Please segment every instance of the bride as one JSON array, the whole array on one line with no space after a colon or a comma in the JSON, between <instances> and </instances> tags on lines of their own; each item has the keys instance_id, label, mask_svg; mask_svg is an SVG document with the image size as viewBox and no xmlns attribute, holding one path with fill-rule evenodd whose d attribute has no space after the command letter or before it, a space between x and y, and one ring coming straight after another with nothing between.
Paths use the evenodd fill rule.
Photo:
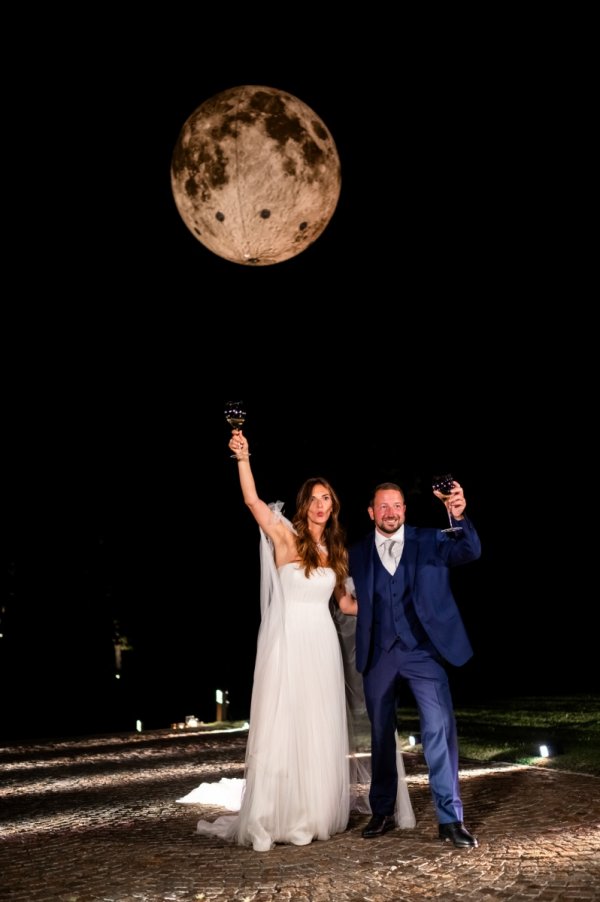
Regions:
<instances>
[{"instance_id":1,"label":"bride","mask_svg":"<svg viewBox=\"0 0 600 902\"><path fill-rule=\"evenodd\" d=\"M338 520L340 502L327 479L309 478L298 491L296 513L291 524L281 513L282 504L268 505L258 497L249 459L248 441L240 430L233 431L229 446L236 456L243 498L259 526L261 538L261 623L258 638L245 767L240 813L198 823L197 832L252 846L257 851L268 851L277 843L309 844L314 839L325 840L346 829L357 781L368 779L356 772L358 759L351 754L342 650L329 605L332 593L337 604L336 622L353 621L357 610L356 599L346 591L347 561L343 530ZM399 755L400 777L396 820L399 826L414 827L414 819ZM193 793L179 801L197 801L198 795ZM223 781L224 792L230 792L232 781ZM362 810L370 810L364 796Z\"/></svg>"}]
</instances>

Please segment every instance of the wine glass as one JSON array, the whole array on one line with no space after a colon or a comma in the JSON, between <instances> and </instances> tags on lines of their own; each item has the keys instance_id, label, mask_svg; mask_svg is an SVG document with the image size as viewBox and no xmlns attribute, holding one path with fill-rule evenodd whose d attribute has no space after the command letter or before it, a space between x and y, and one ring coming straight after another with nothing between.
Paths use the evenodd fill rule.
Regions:
<instances>
[{"instance_id":1,"label":"wine glass","mask_svg":"<svg viewBox=\"0 0 600 902\"><path fill-rule=\"evenodd\" d=\"M225 401L225 408L224 412L227 423L231 426L232 430L241 428L245 421L246 417L246 412L244 406L244 402L239 400L234 400L230 401ZM232 454L231 457L236 458L236 454Z\"/></svg>"},{"instance_id":2,"label":"wine glass","mask_svg":"<svg viewBox=\"0 0 600 902\"><path fill-rule=\"evenodd\" d=\"M451 494L453 488L454 478L452 474L448 473L442 475L432 476L432 490L441 493L443 502L447 501ZM449 509L447 508L448 517L451 527L441 530L444 533L454 536L463 531L462 527L453 525L452 517Z\"/></svg>"}]
</instances>

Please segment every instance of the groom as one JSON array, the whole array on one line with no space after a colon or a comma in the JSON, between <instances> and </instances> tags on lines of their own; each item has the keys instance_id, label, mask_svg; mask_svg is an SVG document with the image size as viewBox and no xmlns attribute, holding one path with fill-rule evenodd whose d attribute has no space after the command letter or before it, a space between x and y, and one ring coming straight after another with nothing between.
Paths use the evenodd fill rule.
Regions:
<instances>
[{"instance_id":1,"label":"groom","mask_svg":"<svg viewBox=\"0 0 600 902\"><path fill-rule=\"evenodd\" d=\"M365 700L371 724L372 752L371 819L362 832L363 838L377 837L394 828L394 809L398 777L396 766L396 700L399 681L404 679L413 693L420 716L423 751L428 766L430 786L439 824L439 838L460 847L478 846L476 838L464 827L458 777L458 745L453 707L444 660L459 667L472 656L472 649L449 585L449 567L478 559L482 550L476 531L464 514L466 503L461 486L454 480L452 492L445 502L449 512L460 524L461 530L449 536L436 529L421 529L405 525L405 500L399 485L384 482L376 488L368 510L376 530L350 548L349 559L358 605L356 632L356 667L363 675Z\"/></svg>"}]
</instances>

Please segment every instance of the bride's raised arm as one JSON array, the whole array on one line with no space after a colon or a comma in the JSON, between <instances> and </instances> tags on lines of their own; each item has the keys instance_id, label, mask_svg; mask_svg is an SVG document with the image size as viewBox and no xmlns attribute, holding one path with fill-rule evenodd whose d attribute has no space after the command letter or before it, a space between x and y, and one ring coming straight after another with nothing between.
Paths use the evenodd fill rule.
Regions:
<instances>
[{"instance_id":1,"label":"bride's raised arm","mask_svg":"<svg viewBox=\"0 0 600 902\"><path fill-rule=\"evenodd\" d=\"M261 529L266 533L273 542L276 562L278 566L296 558L296 548L294 536L281 520L276 517L273 511L258 495L253 474L250 466L248 441L241 430L233 430L229 445L230 450L234 453L238 463L238 472L244 501Z\"/></svg>"}]
</instances>

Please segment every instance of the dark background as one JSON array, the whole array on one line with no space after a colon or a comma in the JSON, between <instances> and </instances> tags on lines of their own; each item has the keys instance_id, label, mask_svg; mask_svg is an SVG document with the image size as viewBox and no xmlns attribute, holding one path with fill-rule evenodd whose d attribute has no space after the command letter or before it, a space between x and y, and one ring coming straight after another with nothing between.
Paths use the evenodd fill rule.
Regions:
<instances>
[{"instance_id":1,"label":"dark background","mask_svg":"<svg viewBox=\"0 0 600 902\"><path fill-rule=\"evenodd\" d=\"M476 651L473 661L452 675L457 701L537 693L598 691L594 641L587 618L590 574L580 525L587 512L593 402L589 317L577 291L576 218L572 205L583 164L565 100L561 54L542 49L529 26L484 28L468 41L459 22L411 23L393 35L380 20L346 24L343 41L336 22L267 34L259 22L157 21L129 26L105 21L78 27L77 40L66 41L55 18L15 41L32 87L8 99L15 202L7 254L13 288L6 303L4 354L4 599L2 611L2 732L7 736L75 733L167 725L190 714L213 720L215 688L229 689L233 717L248 716L258 612L258 531L242 503L223 418L224 398L243 397L257 483L265 500L283 499L291 516L296 490L308 475L323 474L337 488L350 540L370 528L366 510L372 485L383 479L398 479L407 490L408 522L444 526L444 508L428 494L431 473L451 469L462 484L483 542L483 559L453 574L456 593ZM227 262L204 249L179 218L170 190L170 160L180 129L196 107L220 90L242 83L269 85L293 93L319 113L336 141L342 165L342 191L336 213L316 243L292 260L255 270ZM114 678L114 620L133 648L123 654L122 680Z\"/></svg>"}]
</instances>

